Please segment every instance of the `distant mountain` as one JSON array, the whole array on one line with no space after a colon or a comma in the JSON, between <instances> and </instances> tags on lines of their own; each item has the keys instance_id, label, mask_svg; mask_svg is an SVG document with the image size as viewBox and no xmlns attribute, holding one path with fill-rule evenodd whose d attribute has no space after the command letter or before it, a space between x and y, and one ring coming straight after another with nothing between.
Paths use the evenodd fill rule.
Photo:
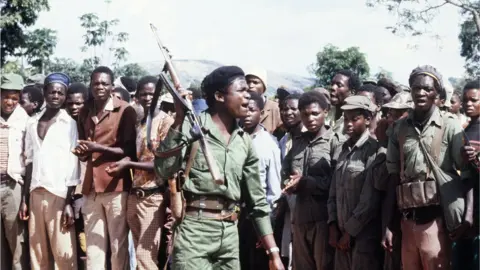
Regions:
<instances>
[{"instance_id":1,"label":"distant mountain","mask_svg":"<svg viewBox=\"0 0 480 270\"><path fill-rule=\"evenodd\" d=\"M201 82L205 76L216 68L217 68L223 65L217 62L206 60L178 60L174 60L174 64L177 70L178 75L183 83L184 82L187 87L191 82L196 81ZM314 78L309 78L292 74L278 72L267 70L267 95L271 96L275 95L277 88L282 85L290 87L297 87L302 89L312 85L316 82ZM160 61L156 61L152 62L138 63L143 68L150 74L159 74L161 71L164 63Z\"/></svg>"}]
</instances>

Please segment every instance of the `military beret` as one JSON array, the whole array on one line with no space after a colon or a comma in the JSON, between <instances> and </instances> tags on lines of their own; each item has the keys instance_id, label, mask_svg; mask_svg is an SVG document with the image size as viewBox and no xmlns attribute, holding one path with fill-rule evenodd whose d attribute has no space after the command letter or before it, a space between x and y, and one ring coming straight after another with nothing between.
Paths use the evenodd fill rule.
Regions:
<instances>
[{"instance_id":1,"label":"military beret","mask_svg":"<svg viewBox=\"0 0 480 270\"><path fill-rule=\"evenodd\" d=\"M244 77L245 75L244 71L240 68L236 66L223 66L216 69L206 76L203 80L201 84L202 91L207 94L212 94L218 91L222 91L228 86L236 79L239 77Z\"/></svg>"}]
</instances>

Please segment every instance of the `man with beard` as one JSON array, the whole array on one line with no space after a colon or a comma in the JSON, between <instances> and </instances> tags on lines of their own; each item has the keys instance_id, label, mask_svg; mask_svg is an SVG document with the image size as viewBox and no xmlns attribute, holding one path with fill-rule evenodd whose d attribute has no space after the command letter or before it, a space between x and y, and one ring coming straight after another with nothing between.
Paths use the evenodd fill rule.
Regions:
<instances>
[{"instance_id":1,"label":"man with beard","mask_svg":"<svg viewBox=\"0 0 480 270\"><path fill-rule=\"evenodd\" d=\"M345 98L353 94L361 85L360 81L357 74L352 71L348 70L341 70L336 73L332 79L331 83L330 92L331 90L330 99L331 108L327 117L327 124L331 127L334 132L344 134L344 122L342 114L341 106L343 105Z\"/></svg>"},{"instance_id":2,"label":"man with beard","mask_svg":"<svg viewBox=\"0 0 480 270\"><path fill-rule=\"evenodd\" d=\"M390 224L392 220L391 216L399 209L403 217L401 221L402 243L402 264L404 269L420 270L433 269L448 269L450 265L450 253L451 245L446 228L454 233L460 224L464 210L463 203L457 200L463 196L457 193L463 193L459 187L463 184L456 170L464 168L465 164L460 155L460 150L463 145L462 138L462 129L458 120L452 114L443 114L435 104L436 98L444 92L442 77L436 69L430 66L422 66L413 70L409 78L412 97L415 107L407 117L396 122L393 133L389 138L387 154L387 168L390 175L390 182L385 203L389 208L386 212L386 224ZM455 196L456 200L447 203L441 199Z\"/></svg>"},{"instance_id":3,"label":"man with beard","mask_svg":"<svg viewBox=\"0 0 480 270\"><path fill-rule=\"evenodd\" d=\"M188 153L190 162L186 165L185 180L182 186L186 202L184 217L176 227L172 256L172 269L240 269L238 230L236 224L238 206L244 201L248 212L254 223L263 246L270 258L270 269L284 269L272 232L269 214L269 206L265 198L265 192L261 182L258 167L259 160L253 148L250 136L239 127L236 119L246 118L250 95L243 70L235 66L224 66L214 70L203 79L202 88L209 109L200 114L199 121L207 131L207 144L226 184L218 185L214 183L203 153L195 142L186 148L190 143L190 122L184 121L185 113L179 103L175 105L175 121L157 152L162 153L169 153L167 158L157 158L155 164L157 173L164 179L168 179L180 170L184 156Z\"/></svg>"},{"instance_id":4,"label":"man with beard","mask_svg":"<svg viewBox=\"0 0 480 270\"><path fill-rule=\"evenodd\" d=\"M0 130L0 196L2 201L1 208L1 237L2 244L1 265L0 269L29 269L28 262L29 257L25 223L19 219L18 212L22 195L22 188L24 184L25 167L23 154L26 125L29 116L19 103L23 86L23 79L19 74L10 74L1 75L1 107Z\"/></svg>"},{"instance_id":5,"label":"man with beard","mask_svg":"<svg viewBox=\"0 0 480 270\"><path fill-rule=\"evenodd\" d=\"M340 135L336 133L325 125L325 118L328 111L328 102L324 95L316 91L311 91L302 95L298 102L302 123L307 130L298 138L294 140L293 145L283 162L282 171L285 187L282 191L288 194L296 194L295 208L293 212L292 228L293 236L293 269L333 269L333 249L328 246L328 227L327 223L328 217L327 205L328 195L334 162L332 158L335 149L341 140Z\"/></svg>"}]
</instances>

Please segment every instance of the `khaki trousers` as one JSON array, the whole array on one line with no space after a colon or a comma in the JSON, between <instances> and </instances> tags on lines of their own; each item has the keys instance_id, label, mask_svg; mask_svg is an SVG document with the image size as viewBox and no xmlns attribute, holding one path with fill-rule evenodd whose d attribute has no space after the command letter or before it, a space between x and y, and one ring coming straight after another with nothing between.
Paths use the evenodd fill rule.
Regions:
<instances>
[{"instance_id":1,"label":"khaki trousers","mask_svg":"<svg viewBox=\"0 0 480 270\"><path fill-rule=\"evenodd\" d=\"M86 198L82 209L85 225L84 227L85 231L87 250L87 269L96 270L106 269L106 256L108 245L110 245L111 255L111 268L117 270L129 268L128 237L128 229L126 217L127 207L126 207L128 192L117 192L99 193L91 192Z\"/></svg>"},{"instance_id":2,"label":"khaki trousers","mask_svg":"<svg viewBox=\"0 0 480 270\"><path fill-rule=\"evenodd\" d=\"M161 234L165 221L165 208L162 194L154 194L143 198L139 198L135 195L132 194L128 196L127 210L128 224L132 233L137 263L137 269L159 269L159 263L158 258L161 241Z\"/></svg>"},{"instance_id":3,"label":"khaki trousers","mask_svg":"<svg viewBox=\"0 0 480 270\"><path fill-rule=\"evenodd\" d=\"M438 218L426 224L417 225L414 221L408 220L401 220L402 240L402 259L403 269L414 270L427 270L450 269L450 265L451 243L444 227L442 218Z\"/></svg>"},{"instance_id":4,"label":"khaki trousers","mask_svg":"<svg viewBox=\"0 0 480 270\"><path fill-rule=\"evenodd\" d=\"M326 221L319 221L316 222L298 225L296 224L292 224L292 234L293 269L312 270L329 270L333 269L334 255L334 249L328 245L328 226Z\"/></svg>"},{"instance_id":5,"label":"khaki trousers","mask_svg":"<svg viewBox=\"0 0 480 270\"><path fill-rule=\"evenodd\" d=\"M26 234L26 223L20 220L18 214L21 198L21 185L12 180L6 185L0 185L0 199L1 203L0 207L1 213L2 254L1 259L1 269L16 269L14 270L28 269L28 244L25 240Z\"/></svg>"},{"instance_id":6,"label":"khaki trousers","mask_svg":"<svg viewBox=\"0 0 480 270\"><path fill-rule=\"evenodd\" d=\"M29 228L30 246L31 268L35 270L38 269L77 269L76 247L74 225L67 229L63 227L62 215L65 205L65 199L57 196L49 192L44 188L34 189L30 194Z\"/></svg>"}]
</instances>

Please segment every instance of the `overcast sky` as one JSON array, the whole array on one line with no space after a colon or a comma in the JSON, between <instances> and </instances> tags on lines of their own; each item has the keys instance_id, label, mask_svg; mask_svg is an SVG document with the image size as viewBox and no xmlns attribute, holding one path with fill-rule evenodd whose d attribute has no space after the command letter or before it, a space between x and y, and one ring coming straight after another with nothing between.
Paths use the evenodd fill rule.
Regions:
<instances>
[{"instance_id":1,"label":"overcast sky","mask_svg":"<svg viewBox=\"0 0 480 270\"><path fill-rule=\"evenodd\" d=\"M325 45L330 43L343 49L352 46L357 46L366 54L372 75L381 67L392 72L396 80L406 82L409 72L418 65L430 64L436 67L446 77L454 77L463 75L463 60L459 54L460 45L457 37L459 32L460 16L457 9L448 7L441 11L434 23L436 31L442 38L440 43L427 37L418 39L403 38L392 35L385 27L395 21L384 9L374 9L366 7L365 0L340 0L336 1L324 0L244 0L240 1L222 0L134 0L111 0L110 6L101 0L49 0L51 8L49 12L42 12L35 27L48 27L57 31L58 42L54 57L68 57L79 61L87 56L79 50L83 43L83 30L80 25L79 18L82 14L93 12L104 18L117 18L121 20L115 30L129 33L130 37L126 47L130 53L128 62L144 62L162 60L148 23L153 22L160 31L163 41L170 49L176 59L204 59L243 66L258 65L270 70L308 76L307 66L315 61L316 54ZM410 49L411 44L418 44L418 49Z\"/></svg>"}]
</instances>

